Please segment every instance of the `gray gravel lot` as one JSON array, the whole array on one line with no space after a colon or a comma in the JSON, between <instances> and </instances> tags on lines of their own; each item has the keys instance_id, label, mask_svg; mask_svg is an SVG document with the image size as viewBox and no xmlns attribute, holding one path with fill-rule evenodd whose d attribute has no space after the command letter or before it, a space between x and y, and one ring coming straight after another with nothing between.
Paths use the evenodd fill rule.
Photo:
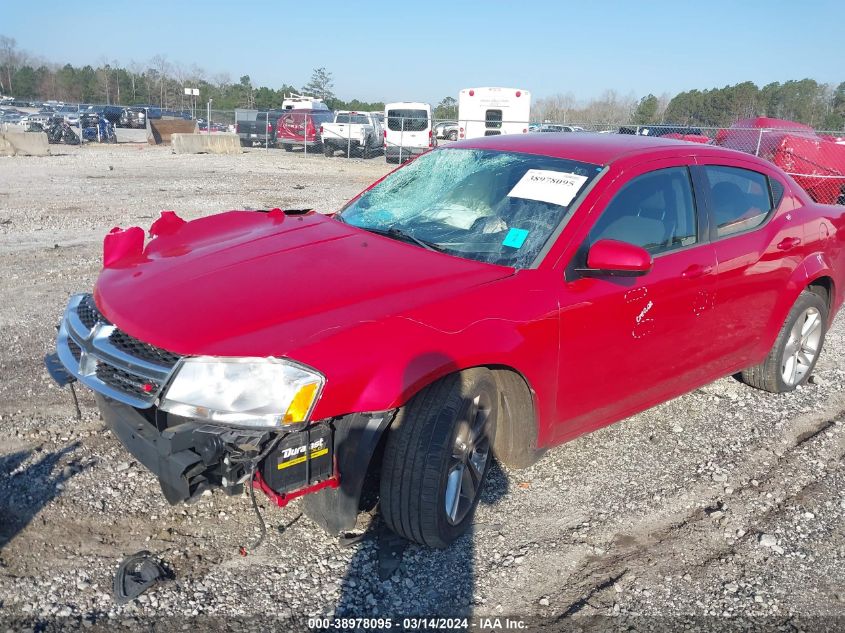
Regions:
<instances>
[{"instance_id":1,"label":"gray gravel lot","mask_svg":"<svg viewBox=\"0 0 845 633\"><path fill-rule=\"evenodd\" d=\"M259 497L270 532L263 547L242 557L238 551L259 533L247 498L211 494L190 506L167 506L153 477L133 460L100 422L91 397L80 388L83 420L75 421L69 395L52 385L40 361L53 345L55 326L69 294L90 288L99 269L102 235L113 226L148 225L164 208L192 218L232 208L313 207L332 211L389 169L382 158L350 160L255 149L238 156L176 156L164 147L61 147L58 157L0 159L0 403L0 619L18 617L50 625L129 625L167 616L172 624L194 615L244 619L259 615L284 618L301 614L523 616L567 626L565 618L584 616L739 616L796 631L802 618L824 616L811 629L835 626L834 616L845 617L845 404L842 318L831 329L812 383L789 395L767 395L727 378L551 451L536 465L523 471L494 470L472 532L445 552L409 546L393 576L381 582L375 537L344 548L301 515L298 501L281 510ZM176 576L127 605L116 606L111 594L112 576L121 558L142 548L161 554Z\"/></svg>"}]
</instances>

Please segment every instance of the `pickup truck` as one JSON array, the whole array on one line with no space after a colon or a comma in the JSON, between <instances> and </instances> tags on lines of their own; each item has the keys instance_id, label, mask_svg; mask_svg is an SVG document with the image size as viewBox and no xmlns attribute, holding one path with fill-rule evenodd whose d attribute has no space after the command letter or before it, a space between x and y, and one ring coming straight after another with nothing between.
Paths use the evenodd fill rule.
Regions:
<instances>
[{"instance_id":1,"label":"pickup truck","mask_svg":"<svg viewBox=\"0 0 845 633\"><path fill-rule=\"evenodd\" d=\"M171 504L189 501L211 488L231 494L261 490L278 506L302 495L304 512L333 535L354 527L364 491L376 493L384 524L408 540L443 549L469 528L493 458L515 468L531 465L549 448L727 376L736 375L749 386L777 394L805 385L813 373L828 328L845 299L845 208L816 203L786 172L761 158L714 146L640 135L533 134L493 136L461 141L425 153L368 188L332 217L305 210L231 211L186 222L168 210L148 228L113 229L104 239L102 268L93 290L72 296L58 327L56 353L45 358L49 372L62 385L76 380L92 389L104 420L134 458L154 472Z\"/></svg>"},{"instance_id":2,"label":"pickup truck","mask_svg":"<svg viewBox=\"0 0 845 633\"><path fill-rule=\"evenodd\" d=\"M383 142L383 129L381 121L376 114L369 112L339 111L335 115L334 121L323 123L320 128L320 133L325 156L330 157L339 150L367 158L381 150Z\"/></svg>"},{"instance_id":3,"label":"pickup truck","mask_svg":"<svg viewBox=\"0 0 845 633\"><path fill-rule=\"evenodd\" d=\"M242 146L250 147L257 143L262 146L266 145L275 147L276 137L276 124L279 118L285 112L278 110L263 111L237 110L236 115L236 130Z\"/></svg>"}]
</instances>

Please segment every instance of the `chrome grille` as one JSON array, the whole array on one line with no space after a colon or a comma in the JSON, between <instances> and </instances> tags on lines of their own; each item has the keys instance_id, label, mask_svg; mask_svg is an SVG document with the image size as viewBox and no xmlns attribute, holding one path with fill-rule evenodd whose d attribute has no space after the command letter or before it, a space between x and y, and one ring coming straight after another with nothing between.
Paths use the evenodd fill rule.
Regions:
<instances>
[{"instance_id":1,"label":"chrome grille","mask_svg":"<svg viewBox=\"0 0 845 633\"><path fill-rule=\"evenodd\" d=\"M77 308L77 313L81 321L86 328L90 330L99 322L109 323L108 322L96 306L92 295L84 295Z\"/></svg>"},{"instance_id":2,"label":"chrome grille","mask_svg":"<svg viewBox=\"0 0 845 633\"><path fill-rule=\"evenodd\" d=\"M103 316L97 308L91 294L72 296L65 313L59 331L57 346L59 357L69 372L90 388L109 397L138 408L147 408L153 405L176 368L181 356L141 341L120 330Z\"/></svg>"},{"instance_id":3,"label":"chrome grille","mask_svg":"<svg viewBox=\"0 0 845 633\"><path fill-rule=\"evenodd\" d=\"M115 330L109 337L110 342L116 347L129 354L146 360L168 366L175 365L181 356L143 342L119 330Z\"/></svg>"}]
</instances>

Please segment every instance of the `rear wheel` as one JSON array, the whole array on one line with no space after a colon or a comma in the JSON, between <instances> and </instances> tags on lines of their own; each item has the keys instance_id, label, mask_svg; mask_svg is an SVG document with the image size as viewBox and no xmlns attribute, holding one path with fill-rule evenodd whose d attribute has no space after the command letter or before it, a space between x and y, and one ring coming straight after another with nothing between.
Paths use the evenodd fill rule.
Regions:
<instances>
[{"instance_id":1,"label":"rear wheel","mask_svg":"<svg viewBox=\"0 0 845 633\"><path fill-rule=\"evenodd\" d=\"M284 144L283 146L285 151L288 152L292 152L293 150L293 146L290 144Z\"/></svg>"},{"instance_id":2,"label":"rear wheel","mask_svg":"<svg viewBox=\"0 0 845 633\"><path fill-rule=\"evenodd\" d=\"M329 145L325 143L324 142L323 147L324 155L327 157L333 157L334 153L334 147Z\"/></svg>"},{"instance_id":3,"label":"rear wheel","mask_svg":"<svg viewBox=\"0 0 845 633\"><path fill-rule=\"evenodd\" d=\"M437 548L445 548L469 528L491 463L498 413L498 394L493 373L485 368L475 368L447 376L421 391L400 411L388 437L382 467L380 490L382 515L386 523L394 532L411 541Z\"/></svg>"},{"instance_id":4,"label":"rear wheel","mask_svg":"<svg viewBox=\"0 0 845 633\"><path fill-rule=\"evenodd\" d=\"M805 289L799 296L789 313L770 352L763 363L745 370L740 374L743 382L757 388L774 393L788 392L805 383L811 375L820 354L824 339L828 317L827 303L817 294Z\"/></svg>"},{"instance_id":5,"label":"rear wheel","mask_svg":"<svg viewBox=\"0 0 845 633\"><path fill-rule=\"evenodd\" d=\"M449 132L448 137L450 141L457 141L458 134L455 130Z\"/></svg>"}]
</instances>

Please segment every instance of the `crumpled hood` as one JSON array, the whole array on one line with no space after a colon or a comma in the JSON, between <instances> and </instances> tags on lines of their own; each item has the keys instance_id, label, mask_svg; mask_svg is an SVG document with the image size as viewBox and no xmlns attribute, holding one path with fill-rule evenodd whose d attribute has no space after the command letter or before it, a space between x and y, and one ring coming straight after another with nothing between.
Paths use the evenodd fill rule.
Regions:
<instances>
[{"instance_id":1,"label":"crumpled hood","mask_svg":"<svg viewBox=\"0 0 845 633\"><path fill-rule=\"evenodd\" d=\"M287 216L277 210L268 213L233 211L187 222L165 212L150 230L155 237L143 246L143 233L138 227L109 234L104 245L104 265L95 288L95 303L111 322L138 339L181 354L265 356L284 355L302 344L314 345L322 337L362 322L372 322L513 274L511 269L460 259L363 231L316 213Z\"/></svg>"}]
</instances>

